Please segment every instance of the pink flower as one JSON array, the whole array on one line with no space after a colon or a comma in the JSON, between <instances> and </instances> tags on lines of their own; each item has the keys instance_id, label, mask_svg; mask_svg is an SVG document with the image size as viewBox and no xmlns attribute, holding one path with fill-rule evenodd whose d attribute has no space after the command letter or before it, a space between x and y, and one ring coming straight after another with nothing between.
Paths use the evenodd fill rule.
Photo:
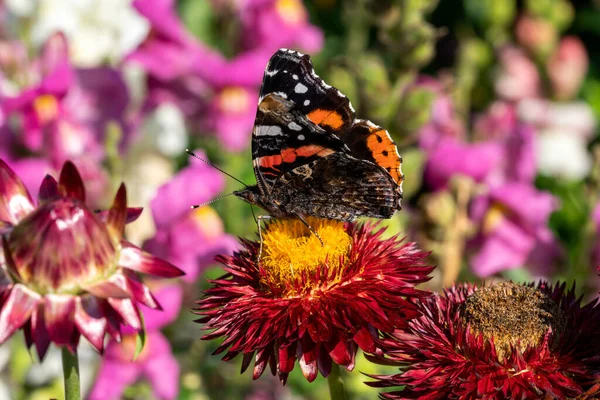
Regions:
<instances>
[{"instance_id":1,"label":"pink flower","mask_svg":"<svg viewBox=\"0 0 600 400\"><path fill-rule=\"evenodd\" d=\"M571 99L577 94L588 70L588 54L583 44L579 38L575 36L566 36L561 41L558 47L548 62L547 68L554 95L559 99Z\"/></svg>"},{"instance_id":2,"label":"pink flower","mask_svg":"<svg viewBox=\"0 0 600 400\"><path fill-rule=\"evenodd\" d=\"M536 97L540 94L540 79L539 74L535 65L527 56L523 51L515 47L505 47L499 51L500 69L495 82L495 89L499 96L506 100L513 101L517 101L525 98Z\"/></svg>"},{"instance_id":3,"label":"pink flower","mask_svg":"<svg viewBox=\"0 0 600 400\"><path fill-rule=\"evenodd\" d=\"M318 52L323 47L323 33L319 28L309 23L308 14L301 0L249 0L242 3L238 10L242 23L242 40L244 48L249 49L262 48L272 53L282 47L294 47L310 53Z\"/></svg>"},{"instance_id":4,"label":"pink flower","mask_svg":"<svg viewBox=\"0 0 600 400\"><path fill-rule=\"evenodd\" d=\"M210 265L217 254L230 254L238 245L234 238L224 233L224 228L221 220L214 210L207 206L193 210L189 207L194 204L201 204L214 198L224 188L223 175L212 167L196 159L192 159L190 166L183 169L171 180L159 188L155 198L151 201L151 207L157 229L157 234L143 245L145 249L161 256L175 263L186 272L185 281L194 282L204 267Z\"/></svg>"},{"instance_id":5,"label":"pink flower","mask_svg":"<svg viewBox=\"0 0 600 400\"><path fill-rule=\"evenodd\" d=\"M74 165L68 161L63 167L58 182L49 175L42 181L36 207L22 182L4 162L0 161L0 230L2 234L3 248L0 259L0 343L4 342L19 329L24 329L28 346L35 344L39 356L42 360L51 342L74 351L82 334L101 353L104 348L104 340L106 333L118 341L121 337L122 326L129 326L137 331L142 329L138 303L158 310L160 306L146 285L141 282L137 272L170 278L182 275L182 271L169 263L145 252L123 239L124 225L137 218L142 210L127 207L126 187L122 184L110 209L97 214L86 207L86 193L82 179Z\"/></svg>"},{"instance_id":6,"label":"pink flower","mask_svg":"<svg viewBox=\"0 0 600 400\"><path fill-rule=\"evenodd\" d=\"M491 189L488 194L477 197L474 201L471 208L471 217L480 227L479 234L472 243L472 247L476 249L476 253L471 260L472 269L477 275L482 277L489 276L504 270L528 265L536 269L541 275L547 275L552 264L550 261L559 257L561 253L548 226L548 220L552 212L558 208L558 200L549 193L539 191L530 184L520 183L507 183ZM541 248L545 254L544 258L539 257ZM534 266L532 261L537 261Z\"/></svg>"}]
</instances>

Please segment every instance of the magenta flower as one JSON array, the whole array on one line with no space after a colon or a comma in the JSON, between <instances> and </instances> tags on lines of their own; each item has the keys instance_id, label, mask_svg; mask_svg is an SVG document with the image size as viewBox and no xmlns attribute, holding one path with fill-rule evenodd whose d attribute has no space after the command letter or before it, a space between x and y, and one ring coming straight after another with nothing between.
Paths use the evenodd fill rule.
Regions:
<instances>
[{"instance_id":1,"label":"magenta flower","mask_svg":"<svg viewBox=\"0 0 600 400\"><path fill-rule=\"evenodd\" d=\"M24 152L35 153L35 156L47 159L54 170L58 170L67 159L76 163L85 179L95 184L88 188L92 201L101 196L106 188L107 180L100 166L104 158L104 150L103 145L108 125L112 123L119 127L122 135L127 136L129 127L125 120L125 110L129 101L128 92L118 71L106 68L74 69L69 62L67 44L63 35L57 34L50 38L46 44L35 68L41 78L40 82L25 89L14 97L5 97L2 102L2 113L8 118L15 118L20 122L15 129L7 133L12 136L5 139L7 146L4 150L3 158L12 159Z\"/></svg>"},{"instance_id":2,"label":"magenta flower","mask_svg":"<svg viewBox=\"0 0 600 400\"><path fill-rule=\"evenodd\" d=\"M464 127L456 113L453 103L449 94L445 93L441 84L433 78L426 76L421 76L410 90L419 90L424 89L432 92L435 97L431 109L431 115L427 123L421 127L418 133L420 148L426 151L432 150L437 146L439 142L445 139L453 139L460 140L464 139L465 133Z\"/></svg>"},{"instance_id":3,"label":"magenta flower","mask_svg":"<svg viewBox=\"0 0 600 400\"><path fill-rule=\"evenodd\" d=\"M162 306L163 310L159 312L146 307L142 307L145 325L148 332L146 346L139 356L134 361L135 347L135 334L126 334L120 344L112 339L107 347L93 388L89 396L90 400L100 399L105 400L121 399L124 389L141 378L145 378L151 383L154 397L161 399L173 399L177 397L179 384L179 367L177 361L173 355L168 341L160 332L160 328L172 322L178 315L181 307L183 292L179 285L170 285L161 287L156 293L156 298Z\"/></svg>"},{"instance_id":4,"label":"magenta flower","mask_svg":"<svg viewBox=\"0 0 600 400\"><path fill-rule=\"evenodd\" d=\"M298 48L310 53L318 52L322 48L324 39L322 31L308 21L308 14L301 0L250 0L242 3L238 10L242 25L242 42L245 49L264 49L270 54L282 47L289 47Z\"/></svg>"},{"instance_id":5,"label":"magenta flower","mask_svg":"<svg viewBox=\"0 0 600 400\"><path fill-rule=\"evenodd\" d=\"M191 159L191 165L183 169L171 180L159 188L156 196L151 203L151 207L157 230L156 236L144 243L145 249L177 265L186 272L184 279L189 282L195 281L202 269L211 264L217 254L230 254L237 246L237 241L229 235L224 234L222 221L213 209L207 206L192 210L189 205L196 204L201 204L214 198L224 187L223 175L212 167L196 159Z\"/></svg>"},{"instance_id":6,"label":"magenta flower","mask_svg":"<svg viewBox=\"0 0 600 400\"><path fill-rule=\"evenodd\" d=\"M515 268L527 265L536 268L540 275L548 275L548 268L553 264L549 261L558 258L561 254L551 231L547 226L550 215L558 206L557 198L548 193L539 191L529 184L521 183L509 183L490 189L488 194L475 198L471 208L471 219L480 226L479 233L471 245L478 250L471 260L472 269L479 277L490 276L503 270Z\"/></svg>"},{"instance_id":7,"label":"magenta flower","mask_svg":"<svg viewBox=\"0 0 600 400\"><path fill-rule=\"evenodd\" d=\"M140 280L136 271L164 277L182 276L182 271L167 262L145 252L123 239L124 224L138 217L141 209L127 209L126 188L122 184L110 209L96 214L85 205L86 195L82 179L74 165L68 162L64 165L58 182L48 175L42 182L36 207L22 182L4 162L0 160L0 222L3 244L0 274L0 343L4 342L18 329L23 328L28 346L35 344L39 357L43 358L51 341L74 352L81 335L85 337L99 353L103 351L105 333L119 341L121 337L121 325L138 330L142 329L138 307L139 303L155 309L161 307L148 289Z\"/></svg>"},{"instance_id":8,"label":"magenta flower","mask_svg":"<svg viewBox=\"0 0 600 400\"><path fill-rule=\"evenodd\" d=\"M464 143L451 139L440 140L434 149L429 152L424 171L424 179L428 187L434 190L442 189L447 187L452 177L458 175L468 176L476 182L481 183L499 166L503 156L502 148L499 144L492 142L470 143Z\"/></svg>"},{"instance_id":9,"label":"magenta flower","mask_svg":"<svg viewBox=\"0 0 600 400\"><path fill-rule=\"evenodd\" d=\"M487 113L478 118L475 125L476 138L481 140L470 143L462 142L456 139L444 138L444 134L438 134L437 143L428 148L429 150L424 172L425 181L430 188L434 190L445 188L453 176L458 175L468 176L476 182L495 187L508 182L520 182L531 183L535 177L536 169L534 142L535 131L530 125L517 121L515 107L506 103L499 102L492 105Z\"/></svg>"},{"instance_id":10,"label":"magenta flower","mask_svg":"<svg viewBox=\"0 0 600 400\"><path fill-rule=\"evenodd\" d=\"M171 102L178 106L186 117L201 131L214 133L229 150L240 150L248 146L255 115L259 89L264 69L270 54L262 50L243 53L230 61L193 38L185 29L175 12L171 1L149 0L133 2L139 12L148 19L152 26L151 32L145 42L127 57L128 61L140 64L149 74L148 85L149 89L147 107L151 109L165 102Z\"/></svg>"},{"instance_id":11,"label":"magenta flower","mask_svg":"<svg viewBox=\"0 0 600 400\"><path fill-rule=\"evenodd\" d=\"M69 62L67 43L63 35L57 34L49 39L38 62L38 70L42 75L39 83L22 91L18 96L4 99L3 104L4 113L9 117L15 115L22 119L22 144L27 150L40 153L48 157L58 169L65 160L82 156L99 161L103 158L102 144L108 122L118 123L123 133L127 131L127 126L124 120L124 113L129 101L127 90L118 72L107 68L74 69Z\"/></svg>"}]
</instances>

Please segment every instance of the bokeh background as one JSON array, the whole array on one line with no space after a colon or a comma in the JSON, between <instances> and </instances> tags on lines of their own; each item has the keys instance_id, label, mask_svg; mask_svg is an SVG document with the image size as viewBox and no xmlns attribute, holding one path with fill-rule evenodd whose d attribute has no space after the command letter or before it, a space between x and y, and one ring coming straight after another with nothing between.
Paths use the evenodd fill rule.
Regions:
<instances>
[{"instance_id":1,"label":"bokeh background","mask_svg":"<svg viewBox=\"0 0 600 400\"><path fill-rule=\"evenodd\" d=\"M45 173L55 174L65 160L72 159L85 177L94 207L106 208L120 181L127 182L130 205L146 207L141 219L128 226L127 238L184 269L187 277L154 287L165 312L144 311L149 340L143 354L133 363L134 337L110 344L102 360L85 342L79 348L85 390L90 398L163 399L323 399L328 393L324 378L309 385L296 368L285 387L267 374L254 383L249 373L240 376L240 360L225 363L211 353L219 344L198 340L202 333L189 310L209 280L223 274L212 258L236 250L238 236L257 237L251 207L231 196L191 211L189 207L228 194L242 185L184 153L188 147L246 183L254 183L249 145L263 71L269 57L281 46L312 54L317 73L351 99L359 115L387 128L398 144L406 177L404 209L386 223L389 235L401 233L431 252L430 262L438 266L427 288L436 291L457 281L560 279L576 283L580 293L592 299L598 292L599 239L600 152L597 121L600 111L600 0L312 0L5 0L0 3L0 155L24 179L33 195ZM0 347L0 399L62 398L60 352L53 349L42 364L27 351L20 334ZM352 399L376 399L376 391L364 385L364 373L395 373L395 368L369 365L360 354L354 371L343 376Z\"/></svg>"}]
</instances>

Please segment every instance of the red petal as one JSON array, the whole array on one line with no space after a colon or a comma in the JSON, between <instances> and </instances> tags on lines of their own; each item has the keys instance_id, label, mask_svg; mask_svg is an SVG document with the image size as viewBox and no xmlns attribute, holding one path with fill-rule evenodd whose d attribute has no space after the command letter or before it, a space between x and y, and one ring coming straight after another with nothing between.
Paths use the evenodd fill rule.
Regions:
<instances>
[{"instance_id":1,"label":"red petal","mask_svg":"<svg viewBox=\"0 0 600 400\"><path fill-rule=\"evenodd\" d=\"M122 183L115 197L113 204L108 213L106 225L115 238L121 239L123 235L123 231L126 223L127 215L127 197L125 185Z\"/></svg>"},{"instance_id":2,"label":"red petal","mask_svg":"<svg viewBox=\"0 0 600 400\"><path fill-rule=\"evenodd\" d=\"M279 370L282 372L287 373L292 371L294 367L296 358L296 347L295 342L292 345L284 347L279 347Z\"/></svg>"},{"instance_id":3,"label":"red petal","mask_svg":"<svg viewBox=\"0 0 600 400\"><path fill-rule=\"evenodd\" d=\"M71 161L67 161L63 166L61 172L58 185L58 192L64 197L68 197L75 198L85 204L85 189L83 181L76 167Z\"/></svg>"},{"instance_id":4,"label":"red petal","mask_svg":"<svg viewBox=\"0 0 600 400\"><path fill-rule=\"evenodd\" d=\"M359 346L362 350L369 353L373 353L376 351L376 347L374 339L370 331L366 328L363 328L354 335L353 339Z\"/></svg>"},{"instance_id":5,"label":"red petal","mask_svg":"<svg viewBox=\"0 0 600 400\"><path fill-rule=\"evenodd\" d=\"M331 371L332 364L332 360L328 353L322 349L319 352L319 356L317 361L317 365L319 370L324 377L328 377Z\"/></svg>"},{"instance_id":6,"label":"red petal","mask_svg":"<svg viewBox=\"0 0 600 400\"><path fill-rule=\"evenodd\" d=\"M100 307L98 300L92 296L86 296L84 297L78 297L76 302L75 323L79 331L96 349L98 352L103 353L104 339L106 331L107 321Z\"/></svg>"},{"instance_id":7,"label":"red petal","mask_svg":"<svg viewBox=\"0 0 600 400\"><path fill-rule=\"evenodd\" d=\"M184 275L184 272L170 263L142 250L130 243L122 240L122 249L120 255L119 265L125 268L140 272L168 278L178 277Z\"/></svg>"},{"instance_id":8,"label":"red petal","mask_svg":"<svg viewBox=\"0 0 600 400\"><path fill-rule=\"evenodd\" d=\"M10 291L2 305L0 313L0 344L7 340L16 330L22 327L29 318L40 300L40 296L36 293L30 290L21 284L16 284Z\"/></svg>"},{"instance_id":9,"label":"red petal","mask_svg":"<svg viewBox=\"0 0 600 400\"><path fill-rule=\"evenodd\" d=\"M50 338L53 342L60 346L66 346L72 351L74 351L74 345L72 341L74 328L75 298L69 295L63 295L49 294L44 297L45 319L46 324Z\"/></svg>"},{"instance_id":10,"label":"red petal","mask_svg":"<svg viewBox=\"0 0 600 400\"><path fill-rule=\"evenodd\" d=\"M51 342L48 330L45 323L44 310L44 306L42 302L40 302L37 308L33 313L31 317L31 329L32 339L35 343L38 356L40 361L44 359L47 351Z\"/></svg>"},{"instance_id":11,"label":"red petal","mask_svg":"<svg viewBox=\"0 0 600 400\"><path fill-rule=\"evenodd\" d=\"M56 198L59 197L58 184L56 180L50 175L46 175L40 187L38 195L38 202L41 204Z\"/></svg>"},{"instance_id":12,"label":"red petal","mask_svg":"<svg viewBox=\"0 0 600 400\"><path fill-rule=\"evenodd\" d=\"M138 331L142 329L142 324L139 315L139 310L133 303L130 299L122 299L109 298L107 301L121 317L124 321L124 323L130 326L134 329Z\"/></svg>"},{"instance_id":13,"label":"red petal","mask_svg":"<svg viewBox=\"0 0 600 400\"><path fill-rule=\"evenodd\" d=\"M24 217L31 212L34 208L31 197L20 178L13 172L3 160L0 160L0 221L5 221L15 225Z\"/></svg>"},{"instance_id":14,"label":"red petal","mask_svg":"<svg viewBox=\"0 0 600 400\"><path fill-rule=\"evenodd\" d=\"M352 355L351 355L347 345L343 340L339 340L332 349L328 348L329 354L333 360L336 364L345 366L350 364L352 360Z\"/></svg>"}]
</instances>

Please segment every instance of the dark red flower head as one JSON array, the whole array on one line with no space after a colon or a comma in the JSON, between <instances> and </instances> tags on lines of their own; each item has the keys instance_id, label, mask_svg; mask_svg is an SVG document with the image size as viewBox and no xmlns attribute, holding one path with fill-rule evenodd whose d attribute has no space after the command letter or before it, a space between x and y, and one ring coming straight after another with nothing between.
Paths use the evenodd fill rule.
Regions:
<instances>
[{"instance_id":1,"label":"dark red flower head","mask_svg":"<svg viewBox=\"0 0 600 400\"><path fill-rule=\"evenodd\" d=\"M408 327L396 331L381 341L386 356L369 357L372 361L402 366L402 373L390 376L373 376L379 380L367 384L377 387L404 386L404 390L381 394L384 399L540 399L595 398L600 394L600 307L595 302L582 306L573 289L567 291L564 284L553 287L545 283L537 285L520 285L504 281L493 286L478 289L472 285L455 286L445 292L444 296L436 295L416 303L423 316L410 322Z\"/></svg>"},{"instance_id":2,"label":"dark red flower head","mask_svg":"<svg viewBox=\"0 0 600 400\"><path fill-rule=\"evenodd\" d=\"M128 325L137 330L142 329L137 302L152 308L160 307L148 289L138 277L137 272L147 273L164 277L175 277L183 274L178 268L145 252L123 239L124 225L138 217L142 209L126 208L126 187L121 184L111 209L105 212L93 213L85 204L85 188L76 167L70 162L64 163L58 183L52 176L46 176L40 188L37 208L21 181L4 162L0 159L0 229L3 247L0 256L0 344L7 340L17 329L24 328L28 345L35 344L41 360L44 356L51 341L74 351L81 334L101 353L106 332L119 341L121 324Z\"/></svg>"},{"instance_id":3,"label":"dark red flower head","mask_svg":"<svg viewBox=\"0 0 600 400\"><path fill-rule=\"evenodd\" d=\"M417 249L414 244L401 244L397 238L382 239L383 230L373 233L373 225L344 224L334 221L310 219L309 222L323 240L324 245L298 220L279 220L270 224L263 236L264 253L258 263L259 242L243 241L244 249L230 257L219 257L228 275L211 282L212 286L198 303L196 312L204 316L197 321L205 324L204 329L213 330L202 339L225 338L215 354L228 350L223 359L229 360L240 354L244 356L242 372L254 361L254 379L258 378L269 364L273 374L278 373L283 384L298 361L306 380L313 381L320 371L323 376L328 376L333 362L352 370L354 366L354 358L358 347L370 352L377 352L375 341L379 331L389 332L407 325L407 320L418 316L417 307L405 299L423 296L425 292L415 289L415 285L427 281L433 268L423 264L425 254Z\"/></svg>"}]
</instances>

